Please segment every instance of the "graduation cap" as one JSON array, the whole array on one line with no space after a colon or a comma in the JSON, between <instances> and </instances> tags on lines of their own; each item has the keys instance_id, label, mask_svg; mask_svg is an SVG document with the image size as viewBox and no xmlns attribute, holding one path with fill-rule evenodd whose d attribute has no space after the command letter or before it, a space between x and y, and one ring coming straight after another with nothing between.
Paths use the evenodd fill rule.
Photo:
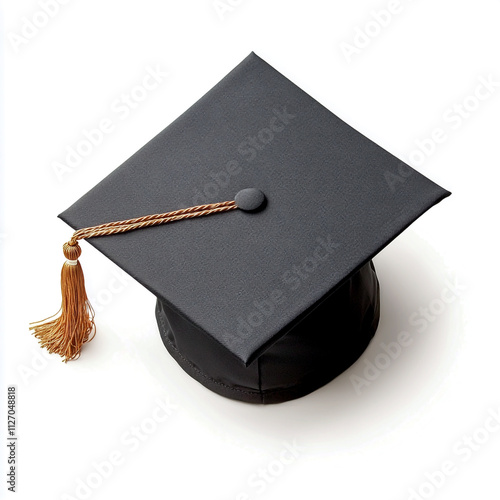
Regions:
<instances>
[{"instance_id":1,"label":"graduation cap","mask_svg":"<svg viewBox=\"0 0 500 500\"><path fill-rule=\"evenodd\" d=\"M379 317L379 286L372 258L424 212L450 194L339 119L253 52L188 110L63 213L59 217L77 231L63 249L67 260L62 268L62 307L58 314L31 327L43 346L69 360L77 358L83 345L95 334L94 315L85 291L78 240L86 240L157 296L156 317L164 346L184 370L202 384L222 396L254 403L276 403L300 397L327 383L351 365L366 348L377 328Z\"/></svg>"}]
</instances>

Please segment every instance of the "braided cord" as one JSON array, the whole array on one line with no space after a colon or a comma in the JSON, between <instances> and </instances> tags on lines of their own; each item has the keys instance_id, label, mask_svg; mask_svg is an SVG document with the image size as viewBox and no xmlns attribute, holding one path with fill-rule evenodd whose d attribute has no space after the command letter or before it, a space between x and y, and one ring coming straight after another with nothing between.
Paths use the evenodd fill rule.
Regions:
<instances>
[{"instance_id":1,"label":"braided cord","mask_svg":"<svg viewBox=\"0 0 500 500\"><path fill-rule=\"evenodd\" d=\"M233 210L238 208L234 200L224 202L202 205L160 214L153 214L131 219L116 221L94 226L80 229L75 231L68 244L75 245L78 240L101 236L123 233L134 230L163 224L176 221L219 213Z\"/></svg>"}]
</instances>

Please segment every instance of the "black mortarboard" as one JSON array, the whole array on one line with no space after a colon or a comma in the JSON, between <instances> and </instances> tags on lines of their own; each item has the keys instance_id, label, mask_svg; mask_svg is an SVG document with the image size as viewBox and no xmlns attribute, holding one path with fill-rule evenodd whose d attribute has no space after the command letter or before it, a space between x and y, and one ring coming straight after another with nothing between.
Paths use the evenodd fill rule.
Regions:
<instances>
[{"instance_id":1,"label":"black mortarboard","mask_svg":"<svg viewBox=\"0 0 500 500\"><path fill-rule=\"evenodd\" d=\"M81 236L158 297L156 312L160 333L166 348L185 371L208 388L229 398L258 403L283 402L309 393L341 373L359 357L375 333L379 317L379 285L371 259L424 212L450 194L353 129L257 56L252 53L202 98L59 217L76 229L194 206L236 200L224 213L102 237ZM69 255L66 268L75 268L79 251Z\"/></svg>"}]
</instances>

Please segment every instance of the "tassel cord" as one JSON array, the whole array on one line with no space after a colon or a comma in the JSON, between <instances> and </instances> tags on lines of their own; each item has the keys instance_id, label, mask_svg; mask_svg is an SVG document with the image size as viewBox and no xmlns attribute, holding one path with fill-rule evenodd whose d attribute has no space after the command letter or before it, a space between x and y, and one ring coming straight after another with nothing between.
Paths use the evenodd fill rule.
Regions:
<instances>
[{"instance_id":1,"label":"tassel cord","mask_svg":"<svg viewBox=\"0 0 500 500\"><path fill-rule=\"evenodd\" d=\"M122 233L138 229L154 226L185 219L209 215L233 210L238 208L234 200L224 202L198 206L160 214L153 214L121 221L116 221L77 230L68 242L63 245L63 252L67 260L63 265L61 272L61 288L62 300L60 309L57 313L43 320L30 324L30 329L43 347L51 353L57 353L62 357L64 362L77 359L80 355L83 344L90 341L94 338L96 331L94 319L95 314L86 294L84 275L79 259L82 251L77 241L89 238Z\"/></svg>"}]
</instances>

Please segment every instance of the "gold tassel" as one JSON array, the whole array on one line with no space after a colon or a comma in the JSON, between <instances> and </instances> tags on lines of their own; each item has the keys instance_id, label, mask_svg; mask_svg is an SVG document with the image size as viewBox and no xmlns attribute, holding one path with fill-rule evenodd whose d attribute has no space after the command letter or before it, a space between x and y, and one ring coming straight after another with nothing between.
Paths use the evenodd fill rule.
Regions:
<instances>
[{"instance_id":1,"label":"gold tassel","mask_svg":"<svg viewBox=\"0 0 500 500\"><path fill-rule=\"evenodd\" d=\"M81 254L81 249L77 240L123 233L138 229L155 226L172 222L234 210L238 208L234 199L224 202L202 205L160 214L152 214L132 219L111 222L81 229L75 231L71 239L63 247L64 254L67 259L62 268L61 277L62 302L60 310L54 315L39 322L31 323L30 329L39 340L41 346L46 348L51 353L56 353L63 357L64 362L77 359L80 355L83 344L92 340L95 335L94 311L88 300L85 288L83 271L78 260Z\"/></svg>"},{"instance_id":2,"label":"gold tassel","mask_svg":"<svg viewBox=\"0 0 500 500\"><path fill-rule=\"evenodd\" d=\"M77 241L71 240L63 245L63 251L67 260L63 265L61 273L61 284L62 302L60 310L54 315L39 322L31 323L30 329L39 340L41 346L46 348L51 353L56 353L63 357L64 362L77 359L80 355L83 344L92 340L95 334L94 311L87 297L85 287L83 271L78 259L81 254L81 249Z\"/></svg>"}]
</instances>

